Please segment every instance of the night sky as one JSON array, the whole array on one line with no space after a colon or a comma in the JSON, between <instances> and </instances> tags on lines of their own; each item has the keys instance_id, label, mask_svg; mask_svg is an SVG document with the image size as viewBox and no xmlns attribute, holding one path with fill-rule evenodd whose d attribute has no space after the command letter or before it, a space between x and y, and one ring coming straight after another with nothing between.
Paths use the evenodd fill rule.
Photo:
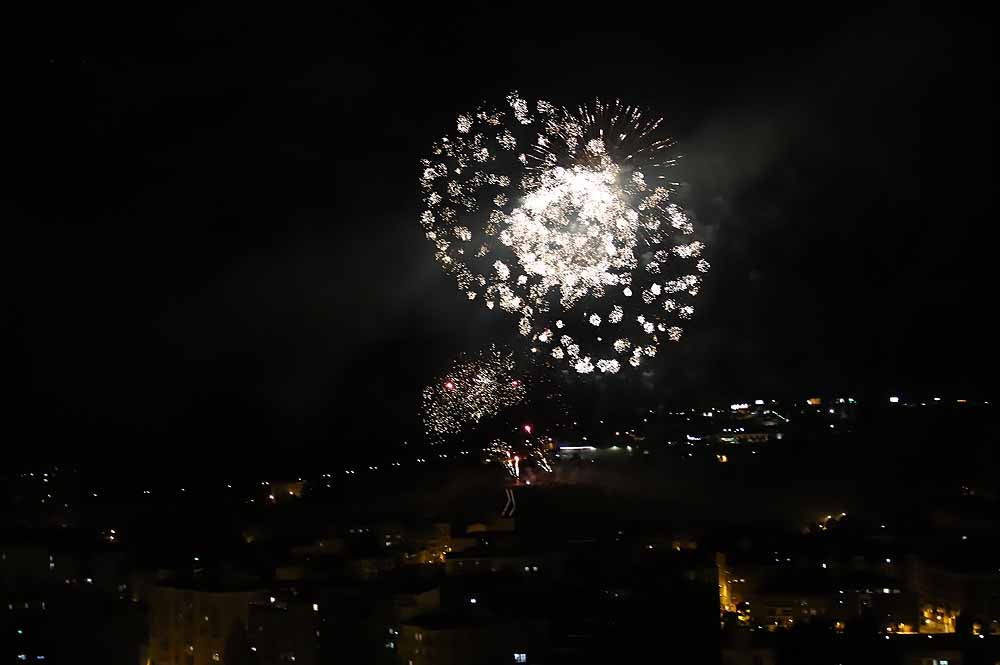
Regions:
<instances>
[{"instance_id":1,"label":"night sky","mask_svg":"<svg viewBox=\"0 0 1000 665\"><path fill-rule=\"evenodd\" d=\"M27 455L65 456L121 450L142 457L142 445L165 443L211 455L284 446L317 450L394 439L414 426L420 390L456 353L515 338L514 322L471 305L439 270L418 225L418 163L433 139L452 128L455 114L512 90L562 103L615 96L662 113L685 155L679 178L688 184L712 265L684 340L659 356L645 385L650 403L847 391L880 399L889 391L984 396L991 390L993 278L991 247L993 184L992 38L984 20L886 10L853 16L822 14L814 8L746 14L632 11L587 16L581 6L570 18L516 14L344 13L315 18L186 14L170 24L197 54L165 60L50 54L5 63L7 194L3 198L7 382L13 393L6 422ZM295 56L301 39L321 48L326 56ZM603 400L618 393L613 378L604 378Z\"/></svg>"}]
</instances>

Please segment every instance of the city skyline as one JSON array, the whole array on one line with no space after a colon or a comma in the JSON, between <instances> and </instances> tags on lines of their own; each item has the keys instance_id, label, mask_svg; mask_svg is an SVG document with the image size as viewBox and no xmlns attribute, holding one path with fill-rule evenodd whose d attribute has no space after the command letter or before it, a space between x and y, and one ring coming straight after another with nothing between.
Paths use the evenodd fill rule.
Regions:
<instances>
[{"instance_id":1,"label":"city skyline","mask_svg":"<svg viewBox=\"0 0 1000 665\"><path fill-rule=\"evenodd\" d=\"M188 48L168 56L23 51L5 59L7 154L3 330L10 397L2 402L6 463L0 466L0 663L146 665L590 665L673 662L722 665L1000 665L1000 448L996 431L992 274L992 37L989 21L966 7L761 5L466 5L456 9L427 5L168 9L72 24L96 45L105 32L179 38Z\"/></svg>"}]
</instances>

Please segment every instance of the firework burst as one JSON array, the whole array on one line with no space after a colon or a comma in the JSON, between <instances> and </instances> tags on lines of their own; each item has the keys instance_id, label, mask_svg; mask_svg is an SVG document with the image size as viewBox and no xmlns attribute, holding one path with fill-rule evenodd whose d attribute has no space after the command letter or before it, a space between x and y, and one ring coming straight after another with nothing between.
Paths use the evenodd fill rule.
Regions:
<instances>
[{"instance_id":1,"label":"firework burst","mask_svg":"<svg viewBox=\"0 0 1000 665\"><path fill-rule=\"evenodd\" d=\"M501 465L512 479L517 480L521 478L522 465L529 462L538 470L551 474L553 470L546 451L551 439L534 437L524 438L522 443L514 445L502 439L494 439L483 451L483 459L485 463L490 464L495 463Z\"/></svg>"},{"instance_id":2,"label":"firework burst","mask_svg":"<svg viewBox=\"0 0 1000 665\"><path fill-rule=\"evenodd\" d=\"M484 458L484 462L488 464L496 463L502 466L511 478L516 479L520 477L520 460L519 456L515 454L513 447L508 443L500 439L496 439L486 446L483 452Z\"/></svg>"},{"instance_id":3,"label":"firework burst","mask_svg":"<svg viewBox=\"0 0 1000 665\"><path fill-rule=\"evenodd\" d=\"M459 358L444 375L423 390L422 401L422 416L426 433L431 441L440 441L482 421L496 416L506 409L523 401L526 395L525 381L516 371L513 353L500 351L492 346L478 354Z\"/></svg>"},{"instance_id":4,"label":"firework burst","mask_svg":"<svg viewBox=\"0 0 1000 665\"><path fill-rule=\"evenodd\" d=\"M676 162L670 140L661 136L661 119L648 116L636 107L598 102L571 111L540 100L532 105L513 92L501 108L484 108L458 117L455 132L435 142L420 177L425 207L420 222L436 249L436 259L470 299L515 316L519 333L532 341L532 349L558 363L569 363L578 373L617 373L625 363L635 366L655 355L662 340L678 341L683 331L677 323L694 315L689 299L696 295L709 264L702 256L704 245L693 238L694 226L676 200L677 183L668 178Z\"/></svg>"}]
</instances>

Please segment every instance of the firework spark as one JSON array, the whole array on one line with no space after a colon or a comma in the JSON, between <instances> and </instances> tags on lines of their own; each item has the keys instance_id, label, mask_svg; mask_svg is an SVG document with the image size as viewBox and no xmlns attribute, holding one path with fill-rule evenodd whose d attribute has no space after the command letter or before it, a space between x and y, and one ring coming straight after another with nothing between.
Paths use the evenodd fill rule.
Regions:
<instances>
[{"instance_id":1,"label":"firework spark","mask_svg":"<svg viewBox=\"0 0 1000 665\"><path fill-rule=\"evenodd\" d=\"M676 162L670 140L661 136L661 120L624 104L596 102L571 111L540 100L533 106L513 92L503 108L480 107L475 113L459 116L454 133L435 142L420 179L425 207L420 219L426 235L436 246L436 258L470 299L515 316L519 333L532 341L541 355L568 364L580 373L617 373L626 361L634 367L655 354L662 339L679 340L682 331L676 320L690 318L695 310L682 300L696 295L709 264L702 256L705 245L692 237L695 227L675 200L678 183L669 181L669 172Z\"/></svg>"},{"instance_id":2,"label":"firework spark","mask_svg":"<svg viewBox=\"0 0 1000 665\"><path fill-rule=\"evenodd\" d=\"M422 413L425 429L431 441L439 441L450 435L459 434L465 427L495 416L505 409L517 404L525 398L526 390L524 379L516 373L513 354L509 352L504 353L492 346L475 356L459 358L446 373L423 390Z\"/></svg>"},{"instance_id":3,"label":"firework spark","mask_svg":"<svg viewBox=\"0 0 1000 665\"><path fill-rule=\"evenodd\" d=\"M503 466L503 467L511 478L518 479L520 475L519 457L508 443L500 439L496 439L489 444L484 450L484 461L487 463L497 463Z\"/></svg>"},{"instance_id":4,"label":"firework spark","mask_svg":"<svg viewBox=\"0 0 1000 665\"><path fill-rule=\"evenodd\" d=\"M484 450L484 463L499 463L513 480L519 480L521 476L521 463L529 462L539 469L548 473L552 473L553 469L546 453L546 443L550 440L542 438L527 438L520 444L515 446L502 439L495 439Z\"/></svg>"}]
</instances>

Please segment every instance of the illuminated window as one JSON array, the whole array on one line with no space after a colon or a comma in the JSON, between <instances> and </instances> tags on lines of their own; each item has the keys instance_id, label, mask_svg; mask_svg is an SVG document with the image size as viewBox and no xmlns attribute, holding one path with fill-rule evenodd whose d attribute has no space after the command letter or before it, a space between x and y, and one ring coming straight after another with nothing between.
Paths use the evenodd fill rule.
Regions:
<instances>
[{"instance_id":1,"label":"illuminated window","mask_svg":"<svg viewBox=\"0 0 1000 665\"><path fill-rule=\"evenodd\" d=\"M527 653L516 652L513 654L515 663L527 663Z\"/></svg>"}]
</instances>

